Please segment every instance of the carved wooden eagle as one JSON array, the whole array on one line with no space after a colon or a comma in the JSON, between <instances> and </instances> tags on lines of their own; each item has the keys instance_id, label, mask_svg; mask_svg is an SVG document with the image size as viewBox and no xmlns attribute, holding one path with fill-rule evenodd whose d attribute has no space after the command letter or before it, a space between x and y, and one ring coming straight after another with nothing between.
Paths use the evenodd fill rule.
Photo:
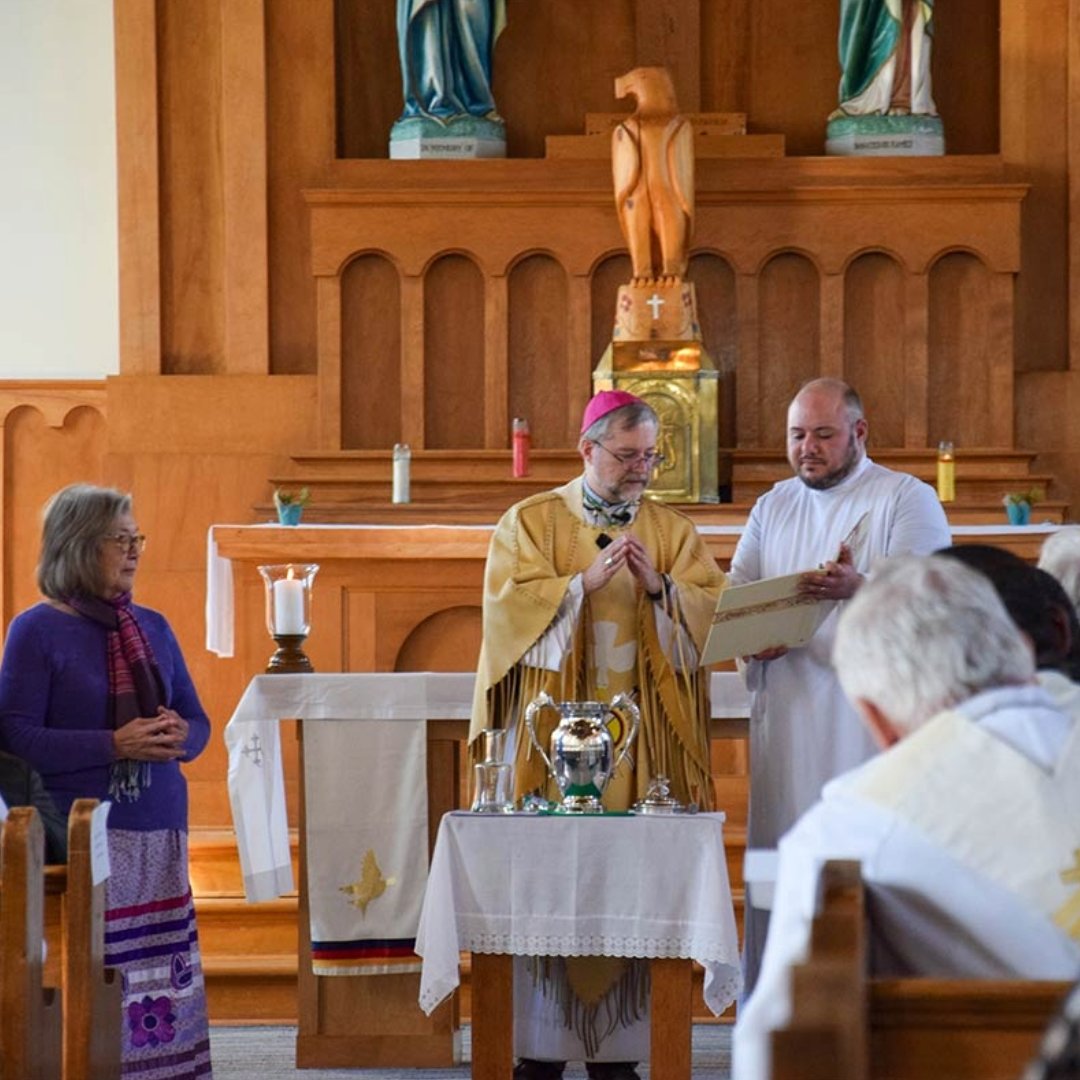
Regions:
<instances>
[{"instance_id":1,"label":"carved wooden eagle","mask_svg":"<svg viewBox=\"0 0 1080 1080\"><path fill-rule=\"evenodd\" d=\"M694 192L694 152L692 127L685 117L678 115L672 80L666 68L646 67L634 69L615 81L616 97L634 96L637 110L613 130L612 159L616 206L621 227L629 249L635 285L659 279L673 283L685 276L689 239L692 232Z\"/></svg>"}]
</instances>

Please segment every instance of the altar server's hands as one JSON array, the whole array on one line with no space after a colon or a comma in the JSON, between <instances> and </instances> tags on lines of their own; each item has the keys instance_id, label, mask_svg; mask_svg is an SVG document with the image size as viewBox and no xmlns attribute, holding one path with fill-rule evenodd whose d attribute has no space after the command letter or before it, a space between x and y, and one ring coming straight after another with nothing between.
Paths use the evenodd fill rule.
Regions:
<instances>
[{"instance_id":1,"label":"altar server's hands","mask_svg":"<svg viewBox=\"0 0 1080 1080\"><path fill-rule=\"evenodd\" d=\"M816 600L846 600L852 597L863 582L863 577L854 567L850 548L846 545L841 545L837 561L825 562L819 571L811 571L802 575L799 585L799 594Z\"/></svg>"}]
</instances>

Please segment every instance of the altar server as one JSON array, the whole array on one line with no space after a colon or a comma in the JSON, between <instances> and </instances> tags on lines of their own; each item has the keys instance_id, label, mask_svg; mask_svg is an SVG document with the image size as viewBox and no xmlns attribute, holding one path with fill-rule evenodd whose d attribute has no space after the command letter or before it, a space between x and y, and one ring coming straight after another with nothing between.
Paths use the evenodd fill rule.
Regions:
<instances>
[{"instance_id":1,"label":"altar server","mask_svg":"<svg viewBox=\"0 0 1080 1080\"><path fill-rule=\"evenodd\" d=\"M743 670L751 695L749 848L774 849L780 837L818 797L824 782L872 756L875 747L838 685L830 656L840 611L861 586L874 559L903 554L927 554L951 542L946 517L933 489L909 474L889 470L871 461L865 451L868 427L860 397L850 386L836 379L817 379L803 386L790 404L787 416L787 455L795 476L777 484L756 502L731 563L730 582L734 585L819 568L805 575L803 589L812 598L837 604L804 648L767 650L750 659ZM747 990L752 989L768 923L767 914L748 907L745 920L744 973ZM865 515L865 541L858 556L840 545Z\"/></svg>"},{"instance_id":2,"label":"altar server","mask_svg":"<svg viewBox=\"0 0 1080 1080\"><path fill-rule=\"evenodd\" d=\"M641 712L641 729L631 757L605 790L605 806L622 810L646 793L650 778L666 775L676 799L708 808L712 805L708 736L707 677L697 664L725 578L686 515L659 502L642 499L653 471L664 464L656 449L660 422L650 406L630 393L616 390L595 394L585 410L579 444L584 473L562 487L523 500L506 513L493 536L485 572L483 641L470 741L476 747L483 728L511 727L517 793L554 790L523 726L524 708L544 690L556 700L610 700L621 692L634 692ZM567 1059L586 1060L590 1078L634 1080L633 1062L648 1054L646 975L642 964L619 959L577 958L536 962L532 975L517 972L517 989L538 991L518 1014L515 1025L518 1080L557 1080ZM555 718L544 714L539 734L546 748ZM625 725L614 732L618 753L628 735Z\"/></svg>"},{"instance_id":3,"label":"altar server","mask_svg":"<svg viewBox=\"0 0 1080 1080\"><path fill-rule=\"evenodd\" d=\"M869 895L872 970L877 974L1046 979L1075 978L1080 959L1080 730L1036 682L1032 653L986 578L953 560L935 557L892 560L862 589L840 621L834 656L841 683L885 753L827 784L822 798L782 840L772 917L759 983L735 1025L735 1080L767 1078L769 1033L790 1017L790 967L806 955L820 868L828 858L859 859Z\"/></svg>"}]
</instances>

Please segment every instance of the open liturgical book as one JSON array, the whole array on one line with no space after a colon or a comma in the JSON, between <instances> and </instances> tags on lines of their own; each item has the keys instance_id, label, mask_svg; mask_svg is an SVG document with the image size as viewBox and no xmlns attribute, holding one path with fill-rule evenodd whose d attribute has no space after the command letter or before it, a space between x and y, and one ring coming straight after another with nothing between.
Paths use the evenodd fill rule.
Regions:
<instances>
[{"instance_id":1,"label":"open liturgical book","mask_svg":"<svg viewBox=\"0 0 1080 1080\"><path fill-rule=\"evenodd\" d=\"M796 647L807 643L833 608L835 601L818 600L798 592L799 581L808 570L726 588L719 599L702 658L703 665L751 655L779 646ZM865 543L868 526L868 514L864 513L841 543L849 548L853 561L857 563Z\"/></svg>"}]
</instances>

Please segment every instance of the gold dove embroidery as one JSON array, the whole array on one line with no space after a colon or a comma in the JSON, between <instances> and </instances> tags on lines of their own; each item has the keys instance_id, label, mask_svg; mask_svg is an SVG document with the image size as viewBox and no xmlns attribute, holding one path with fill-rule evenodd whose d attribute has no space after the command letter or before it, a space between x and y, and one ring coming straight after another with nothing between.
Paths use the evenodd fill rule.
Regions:
<instances>
[{"instance_id":1,"label":"gold dove embroidery","mask_svg":"<svg viewBox=\"0 0 1080 1080\"><path fill-rule=\"evenodd\" d=\"M387 887L396 884L396 878L392 877L388 878L384 877L373 849L369 849L364 855L359 879L355 882L340 887L339 891L349 895L349 903L361 910L362 914L366 915L367 906L384 893Z\"/></svg>"},{"instance_id":2,"label":"gold dove embroidery","mask_svg":"<svg viewBox=\"0 0 1080 1080\"><path fill-rule=\"evenodd\" d=\"M1065 930L1068 935L1075 940L1080 940L1080 889L1054 914L1054 921ZM1064 883L1080 885L1080 848L1073 852L1074 865L1061 872L1061 879Z\"/></svg>"}]
</instances>

